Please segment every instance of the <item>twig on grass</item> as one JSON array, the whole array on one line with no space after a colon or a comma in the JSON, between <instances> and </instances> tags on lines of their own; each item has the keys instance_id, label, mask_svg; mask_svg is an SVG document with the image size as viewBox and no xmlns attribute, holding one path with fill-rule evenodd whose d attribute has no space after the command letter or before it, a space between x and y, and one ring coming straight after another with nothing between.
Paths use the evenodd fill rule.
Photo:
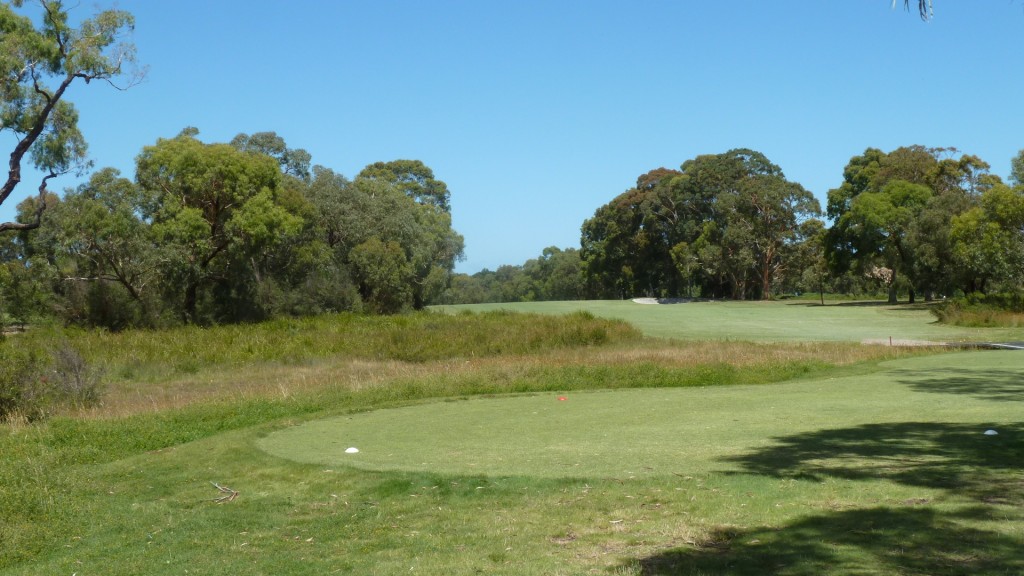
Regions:
<instances>
[{"instance_id":1,"label":"twig on grass","mask_svg":"<svg viewBox=\"0 0 1024 576\"><path fill-rule=\"evenodd\" d=\"M213 502L220 504L230 502L237 498L239 496L240 492L214 482L210 483L221 492L225 495L214 499Z\"/></svg>"}]
</instances>

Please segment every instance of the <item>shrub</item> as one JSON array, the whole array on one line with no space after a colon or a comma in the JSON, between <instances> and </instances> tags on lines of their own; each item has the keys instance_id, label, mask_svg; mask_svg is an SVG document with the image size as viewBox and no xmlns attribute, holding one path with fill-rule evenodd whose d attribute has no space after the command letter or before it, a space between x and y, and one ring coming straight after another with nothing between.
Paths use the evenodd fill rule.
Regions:
<instances>
[{"instance_id":1,"label":"shrub","mask_svg":"<svg viewBox=\"0 0 1024 576\"><path fill-rule=\"evenodd\" d=\"M969 327L1015 327L1024 325L1024 293L1018 292L990 294L974 293L950 300L932 308L932 312L941 323Z\"/></svg>"},{"instance_id":2,"label":"shrub","mask_svg":"<svg viewBox=\"0 0 1024 576\"><path fill-rule=\"evenodd\" d=\"M0 420L21 417L31 421L43 419L53 408L64 405L87 407L98 404L101 396L101 372L89 366L78 352L65 341L45 352L35 349L26 349L15 346L10 338L0 341Z\"/></svg>"},{"instance_id":3,"label":"shrub","mask_svg":"<svg viewBox=\"0 0 1024 576\"><path fill-rule=\"evenodd\" d=\"M79 352L68 343L64 341L51 351L52 361L48 373L50 377L48 389L56 402L66 404L70 404L76 407L91 407L99 404L102 393L102 370L89 366Z\"/></svg>"},{"instance_id":4,"label":"shrub","mask_svg":"<svg viewBox=\"0 0 1024 576\"><path fill-rule=\"evenodd\" d=\"M30 417L36 412L35 407L38 397L38 387L35 383L42 378L42 361L36 352L17 349L9 343L9 338L4 338L0 343L0 421L21 414Z\"/></svg>"}]
</instances>

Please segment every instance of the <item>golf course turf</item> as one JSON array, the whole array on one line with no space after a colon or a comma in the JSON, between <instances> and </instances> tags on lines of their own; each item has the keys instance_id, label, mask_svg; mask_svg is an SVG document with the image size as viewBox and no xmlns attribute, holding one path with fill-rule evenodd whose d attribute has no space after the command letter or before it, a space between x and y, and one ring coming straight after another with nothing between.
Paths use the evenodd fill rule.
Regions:
<instances>
[{"instance_id":1,"label":"golf course turf","mask_svg":"<svg viewBox=\"0 0 1024 576\"><path fill-rule=\"evenodd\" d=\"M745 455L776 449L790 438L824 433L829 430L864 430L866 438L889 429L892 438L873 438L929 452L927 429L973 431L977 447L1019 445L1018 437L1024 414L1024 382L1015 376L1024 370L1024 353L984 351L890 361L877 373L839 378L813 379L766 386L725 386L706 388L669 388L520 395L435 402L333 417L287 428L260 440L259 446L271 454L296 461L327 466L350 466L366 470L563 478L613 478L742 472ZM852 454L839 451L823 459L850 458ZM999 437L982 435L988 429L1003 430ZM344 452L354 446L359 453Z\"/></svg>"},{"instance_id":2,"label":"golf course turf","mask_svg":"<svg viewBox=\"0 0 1024 576\"><path fill-rule=\"evenodd\" d=\"M244 336L255 342L292 334L323 346L325 357L305 356L301 362L234 360L223 365L199 363L188 371L141 364L114 372L158 375L112 382L112 414L66 414L38 424L11 423L0 434L0 575L99 574L436 574L668 576L680 575L891 576L1017 575L1024 572L1024 352L861 346L861 339L1024 340L1020 329L966 331L936 324L925 309L878 306L811 307L786 303L708 303L650 306L621 303L534 304L531 311L552 315L574 306L588 312L546 325L548 317L463 314L380 319L324 318L310 324L247 326ZM213 331L153 334L151 357L168 356L161 343L226 337ZM648 335L673 331L671 343L598 322L602 314L626 318ZM165 408L129 410L133 397L156 393L176 396ZM423 339L431 334L471 332L475 353L451 336L454 351ZM98 347L131 358L134 335L110 335ZM798 340L797 333L833 337L825 344ZM747 318L749 340L735 337ZM409 361L406 342L422 346ZM541 349L541 332L556 346Z\"/></svg>"},{"instance_id":3,"label":"golf course turf","mask_svg":"<svg viewBox=\"0 0 1024 576\"><path fill-rule=\"evenodd\" d=\"M966 328L939 324L926 305L889 305L882 302L842 302L821 306L815 301L703 301L658 305L645 305L626 301L590 301L483 304L435 308L446 311L481 311L500 310L559 314L584 311L599 317L622 319L638 327L648 336L687 340L731 340L764 342L885 341L889 339L946 342L1024 340L1024 328Z\"/></svg>"}]
</instances>

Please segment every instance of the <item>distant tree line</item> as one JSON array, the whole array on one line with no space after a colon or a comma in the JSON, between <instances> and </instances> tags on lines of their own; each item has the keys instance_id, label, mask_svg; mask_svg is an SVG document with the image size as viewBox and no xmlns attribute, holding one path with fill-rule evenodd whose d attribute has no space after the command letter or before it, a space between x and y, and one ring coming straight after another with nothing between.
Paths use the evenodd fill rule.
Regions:
<instances>
[{"instance_id":1,"label":"distant tree line","mask_svg":"<svg viewBox=\"0 0 1024 576\"><path fill-rule=\"evenodd\" d=\"M528 260L523 265L501 265L494 271L486 269L474 274L455 274L441 301L446 304L459 304L580 300L587 296L579 250L572 248L561 249L553 246L544 249L538 258Z\"/></svg>"},{"instance_id":2,"label":"distant tree line","mask_svg":"<svg viewBox=\"0 0 1024 576\"><path fill-rule=\"evenodd\" d=\"M23 322L36 315L54 315L68 323L113 328L252 321L283 314L297 315L351 310L385 314L420 308L438 300L449 284L454 264L463 254L463 238L451 228L449 189L419 160L372 163L351 180L322 166L310 166L310 153L289 147L276 133L241 134L229 143L203 143L190 127L176 136L145 147L137 157L135 179L128 179L111 167L94 172L87 182L59 197L51 193L20 203L17 221L30 221L43 214L39 228L0 235L0 308L10 322Z\"/></svg>"},{"instance_id":3,"label":"distant tree line","mask_svg":"<svg viewBox=\"0 0 1024 576\"><path fill-rule=\"evenodd\" d=\"M1024 278L1024 150L1013 159L1009 184L990 173L987 162L952 148L930 148L914 145L887 152L871 147L851 159L844 169L841 186L829 191L825 214L813 196L799 184L787 180L780 168L756 150L738 149L688 160L678 169L658 168L640 176L635 185L599 208L582 226L580 251L549 249L537 260L471 275L456 275L443 300L453 303L525 301L576 298L622 299L636 296L765 299L785 294L823 292L859 295L882 293L893 303L902 294L908 299L1017 290Z\"/></svg>"},{"instance_id":4,"label":"distant tree line","mask_svg":"<svg viewBox=\"0 0 1024 576\"><path fill-rule=\"evenodd\" d=\"M1014 159L1010 185L990 173L987 162L954 149L907 146L887 153L873 147L852 158L844 170L842 185L829 191L826 213L833 226L826 227L815 199L798 184L787 181L779 168L758 152L742 149L685 161L679 170L658 169L640 177L636 186L599 209L582 227L583 272L590 296L607 297L631 296L769 298L781 293L822 291L856 293L882 288L893 303L901 291L912 303L916 297L1015 289L1024 277L1024 151Z\"/></svg>"}]
</instances>

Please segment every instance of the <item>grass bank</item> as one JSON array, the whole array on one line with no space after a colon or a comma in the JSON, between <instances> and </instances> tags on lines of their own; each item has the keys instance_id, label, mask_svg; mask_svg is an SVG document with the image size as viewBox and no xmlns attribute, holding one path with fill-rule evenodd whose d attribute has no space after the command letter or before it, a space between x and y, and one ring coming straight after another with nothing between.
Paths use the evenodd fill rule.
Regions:
<instances>
[{"instance_id":1,"label":"grass bank","mask_svg":"<svg viewBox=\"0 0 1024 576\"><path fill-rule=\"evenodd\" d=\"M914 340L944 342L1024 340L1024 325L1012 327L991 327L961 326L939 323L930 311L932 305L922 304L893 306L880 302L827 301L824 307L815 302L785 300L781 301L721 301L655 305L639 304L629 301L587 301L490 304L437 307L440 311L457 313L467 310L480 312L498 310L558 314L586 312L599 317L623 320L635 326L648 336L692 341L727 340L767 342L851 342L899 340Z\"/></svg>"},{"instance_id":2,"label":"grass bank","mask_svg":"<svg viewBox=\"0 0 1024 576\"><path fill-rule=\"evenodd\" d=\"M1018 409L1022 368L1015 355L954 355L834 342L669 341L645 339L627 325L582 314L566 318L490 313L393 319L319 318L297 331L314 353L295 345L292 354L263 358L257 351L290 346L285 323L251 326L237 332L187 331L161 343L157 334L66 334L88 358L108 367L108 388L103 407L61 415L39 425L7 424L0 435L0 574L225 574L394 573L463 574L763 574L762 556L784 573L885 574L1006 574L1021 568L1020 471L1005 464L1022 458ZM351 419L389 443L392 465L351 466L347 461L297 461L296 450L265 451L272 438L330 418ZM559 444L556 439L586 425L632 433L649 423L632 470L611 469L622 444L586 444L592 433ZM580 469L567 475L544 472L565 465L508 461L495 467L495 457L529 456L514 447L520 441L562 450ZM399 450L393 426L406 424L406 445L428 444L434 466L410 467L420 454ZM543 408L570 409L563 428L546 428L529 418ZM413 354L380 351L424 338L436 340ZM455 432L473 420L460 408L485 407L476 419L478 433ZM195 350L197 362L183 368L177 361L185 350ZM998 427L998 437L977 436L979 427ZM213 483L239 492L229 501L217 490ZM381 456L371 442L363 455ZM223 359L201 349L218 346ZM673 425L658 426L662 413Z\"/></svg>"}]
</instances>

